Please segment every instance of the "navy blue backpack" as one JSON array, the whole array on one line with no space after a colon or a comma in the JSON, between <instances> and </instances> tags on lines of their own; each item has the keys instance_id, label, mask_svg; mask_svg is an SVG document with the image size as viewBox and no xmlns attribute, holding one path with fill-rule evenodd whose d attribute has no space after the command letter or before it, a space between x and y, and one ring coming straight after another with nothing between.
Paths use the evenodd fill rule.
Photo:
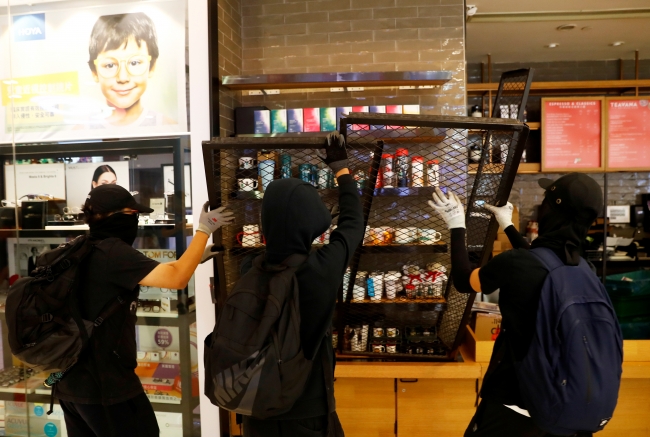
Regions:
<instances>
[{"instance_id":1,"label":"navy blue backpack","mask_svg":"<svg viewBox=\"0 0 650 437\"><path fill-rule=\"evenodd\" d=\"M551 249L537 248L531 251L549 271L541 292L537 314L536 331L528 353L522 361L515 363L520 388L525 404L534 422L542 429L552 434L570 435L580 431L591 432L602 430L612 417L617 401L622 370L622 335L615 312L605 288L582 258L578 266L566 266Z\"/></svg>"}]
</instances>

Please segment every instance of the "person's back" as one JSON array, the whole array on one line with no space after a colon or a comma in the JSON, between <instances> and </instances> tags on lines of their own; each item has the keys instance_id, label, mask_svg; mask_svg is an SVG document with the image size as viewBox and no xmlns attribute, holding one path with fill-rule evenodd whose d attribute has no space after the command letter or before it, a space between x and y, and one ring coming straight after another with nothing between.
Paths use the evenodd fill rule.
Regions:
<instances>
[{"instance_id":1,"label":"person's back","mask_svg":"<svg viewBox=\"0 0 650 437\"><path fill-rule=\"evenodd\" d=\"M481 292L488 294L500 289L500 305L503 317L502 330L495 344L494 350L481 392L482 401L465 433L466 437L518 436L522 435L543 436L548 434L531 418L522 385L527 383L518 378L518 365L527 357L538 328L537 319L541 292L547 278L549 270L518 233L512 223L512 204L501 207L485 206L496 215L497 220L508 236L515 249L497 256L481 268L473 268L469 262L465 245L465 227L463 206L453 192L448 198L440 191L429 204L444 217L451 232L452 279L457 290L466 293ZM553 254L561 265L578 266L581 262L581 246L591 225L602 208L602 193L598 184L586 175L572 173L553 182L547 179L540 180L540 185L547 191L539 213L539 238L533 242L532 248L543 248Z\"/></svg>"},{"instance_id":2,"label":"person's back","mask_svg":"<svg viewBox=\"0 0 650 437\"><path fill-rule=\"evenodd\" d=\"M293 437L327 435L329 421L328 395L333 406L333 389L326 388L325 371L333 378L334 358L330 328L334 311L337 293L350 258L363 237L363 217L356 184L347 170L347 158L335 152L345 152L344 147L339 147L335 139L334 144L327 149L329 159L334 155L336 160L326 160L337 176L340 191L339 202L340 213L337 228L331 234L330 243L312 253L297 271L301 320L300 335L303 352L308 359L313 359L313 368L302 394L288 413L265 420L244 416L244 436L249 437ZM262 230L267 243L265 261L271 264L279 264L292 254L310 254L312 241L325 232L331 225L331 215L314 187L298 179L281 179L271 183L265 193L262 208ZM327 354L328 368L324 369L321 353ZM246 271L250 266L244 265L241 270Z\"/></svg>"}]
</instances>

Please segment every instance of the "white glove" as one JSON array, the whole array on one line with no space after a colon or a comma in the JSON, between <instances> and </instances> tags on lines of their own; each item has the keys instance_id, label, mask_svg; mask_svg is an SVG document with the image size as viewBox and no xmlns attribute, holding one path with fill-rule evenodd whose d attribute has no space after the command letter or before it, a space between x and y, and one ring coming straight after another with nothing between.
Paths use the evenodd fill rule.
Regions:
<instances>
[{"instance_id":1,"label":"white glove","mask_svg":"<svg viewBox=\"0 0 650 437\"><path fill-rule=\"evenodd\" d=\"M463 205L457 196L449 189L449 198L437 187L434 193L432 193L433 201L429 199L428 203L432 208L440 214L445 221L449 229L460 228L465 228L465 215Z\"/></svg>"},{"instance_id":2,"label":"white glove","mask_svg":"<svg viewBox=\"0 0 650 437\"><path fill-rule=\"evenodd\" d=\"M215 244L211 244L207 246L206 246L205 250L202 256L200 263L202 264L207 261L211 259L219 254L218 248Z\"/></svg>"},{"instance_id":3,"label":"white glove","mask_svg":"<svg viewBox=\"0 0 650 437\"><path fill-rule=\"evenodd\" d=\"M491 211L494 215L500 227L504 230L509 226L513 225L512 218L514 207L509 201L507 204L501 207L497 207L492 205L486 204L483 205L485 209Z\"/></svg>"},{"instance_id":4,"label":"white glove","mask_svg":"<svg viewBox=\"0 0 650 437\"><path fill-rule=\"evenodd\" d=\"M206 202L202 208L197 231L203 232L209 236L223 225L228 224L234 220L233 213L229 211L225 211L225 207L221 207L215 210L208 211L209 206L209 202Z\"/></svg>"}]
</instances>

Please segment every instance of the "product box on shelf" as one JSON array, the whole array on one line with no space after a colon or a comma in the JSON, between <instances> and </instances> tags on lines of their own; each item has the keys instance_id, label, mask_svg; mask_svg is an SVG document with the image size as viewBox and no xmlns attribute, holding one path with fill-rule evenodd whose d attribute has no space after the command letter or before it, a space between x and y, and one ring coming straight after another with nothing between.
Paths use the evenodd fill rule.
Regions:
<instances>
[{"instance_id":1,"label":"product box on shelf","mask_svg":"<svg viewBox=\"0 0 650 437\"><path fill-rule=\"evenodd\" d=\"M484 341L495 341L500 332L502 318L501 314L486 313L480 312L473 313L473 317L471 325L477 340Z\"/></svg>"},{"instance_id":2,"label":"product box on shelf","mask_svg":"<svg viewBox=\"0 0 650 437\"><path fill-rule=\"evenodd\" d=\"M403 105L402 109L402 113L405 114L410 114L415 115L420 114L420 105Z\"/></svg>"},{"instance_id":3,"label":"product box on shelf","mask_svg":"<svg viewBox=\"0 0 650 437\"><path fill-rule=\"evenodd\" d=\"M288 129L287 124L287 113L286 109L280 109L276 110L271 110L271 133L286 133Z\"/></svg>"},{"instance_id":4,"label":"product box on shelf","mask_svg":"<svg viewBox=\"0 0 650 437\"><path fill-rule=\"evenodd\" d=\"M402 105L387 105L385 106L386 110L385 112L389 114L401 114L403 113L403 109ZM402 129L405 127L401 126L387 126L387 129Z\"/></svg>"},{"instance_id":5,"label":"product box on shelf","mask_svg":"<svg viewBox=\"0 0 650 437\"><path fill-rule=\"evenodd\" d=\"M339 130L340 128L340 121L342 117L344 117L352 112L352 107L350 106L346 106L348 107L337 107L336 110L336 129Z\"/></svg>"},{"instance_id":6,"label":"product box on shelf","mask_svg":"<svg viewBox=\"0 0 650 437\"><path fill-rule=\"evenodd\" d=\"M337 129L337 108L333 107L328 107L326 108L320 108L320 123L321 131L325 132L336 131Z\"/></svg>"},{"instance_id":7,"label":"product box on shelf","mask_svg":"<svg viewBox=\"0 0 650 437\"><path fill-rule=\"evenodd\" d=\"M287 120L288 132L293 133L303 132L303 108L296 108L294 109L287 109Z\"/></svg>"},{"instance_id":8,"label":"product box on shelf","mask_svg":"<svg viewBox=\"0 0 650 437\"><path fill-rule=\"evenodd\" d=\"M255 106L253 107L239 107L235 108L235 133L239 135L244 134L255 134L255 111L268 110L268 108L264 106Z\"/></svg>"},{"instance_id":9,"label":"product box on shelf","mask_svg":"<svg viewBox=\"0 0 650 437\"><path fill-rule=\"evenodd\" d=\"M321 127L320 125L321 121L320 108L303 108L303 128L304 132L321 132Z\"/></svg>"},{"instance_id":10,"label":"product box on shelf","mask_svg":"<svg viewBox=\"0 0 650 437\"><path fill-rule=\"evenodd\" d=\"M386 113L386 106L381 105L379 106L369 106L369 112L372 113Z\"/></svg>"},{"instance_id":11,"label":"product box on shelf","mask_svg":"<svg viewBox=\"0 0 650 437\"><path fill-rule=\"evenodd\" d=\"M367 106L353 106L352 109L352 113L365 113L369 112L369 107ZM369 130L371 126L367 125L355 124L351 126L351 130L355 131L362 130Z\"/></svg>"},{"instance_id":12,"label":"product box on shelf","mask_svg":"<svg viewBox=\"0 0 650 437\"><path fill-rule=\"evenodd\" d=\"M54 405L53 412L49 416L45 413L49 409L49 405L38 403L32 403L5 401L5 431L6 435L21 437L67 437L62 408L58 405Z\"/></svg>"},{"instance_id":13,"label":"product box on shelf","mask_svg":"<svg viewBox=\"0 0 650 437\"><path fill-rule=\"evenodd\" d=\"M260 110L254 112L255 126L255 134L267 134L271 133L270 112L269 110Z\"/></svg>"}]
</instances>

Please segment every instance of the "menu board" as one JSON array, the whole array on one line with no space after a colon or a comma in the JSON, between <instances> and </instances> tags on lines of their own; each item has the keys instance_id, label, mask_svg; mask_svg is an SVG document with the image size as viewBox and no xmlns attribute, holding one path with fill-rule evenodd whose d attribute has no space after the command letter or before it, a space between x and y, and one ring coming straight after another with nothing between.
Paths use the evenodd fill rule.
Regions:
<instances>
[{"instance_id":1,"label":"menu board","mask_svg":"<svg viewBox=\"0 0 650 437\"><path fill-rule=\"evenodd\" d=\"M607 131L608 145L607 168L614 170L645 170L650 169L650 107L648 99L636 98L607 98Z\"/></svg>"},{"instance_id":2,"label":"menu board","mask_svg":"<svg viewBox=\"0 0 650 437\"><path fill-rule=\"evenodd\" d=\"M603 109L603 98L554 98L542 99L542 171L577 171L600 170L604 168L603 156L603 134L602 129Z\"/></svg>"}]
</instances>

